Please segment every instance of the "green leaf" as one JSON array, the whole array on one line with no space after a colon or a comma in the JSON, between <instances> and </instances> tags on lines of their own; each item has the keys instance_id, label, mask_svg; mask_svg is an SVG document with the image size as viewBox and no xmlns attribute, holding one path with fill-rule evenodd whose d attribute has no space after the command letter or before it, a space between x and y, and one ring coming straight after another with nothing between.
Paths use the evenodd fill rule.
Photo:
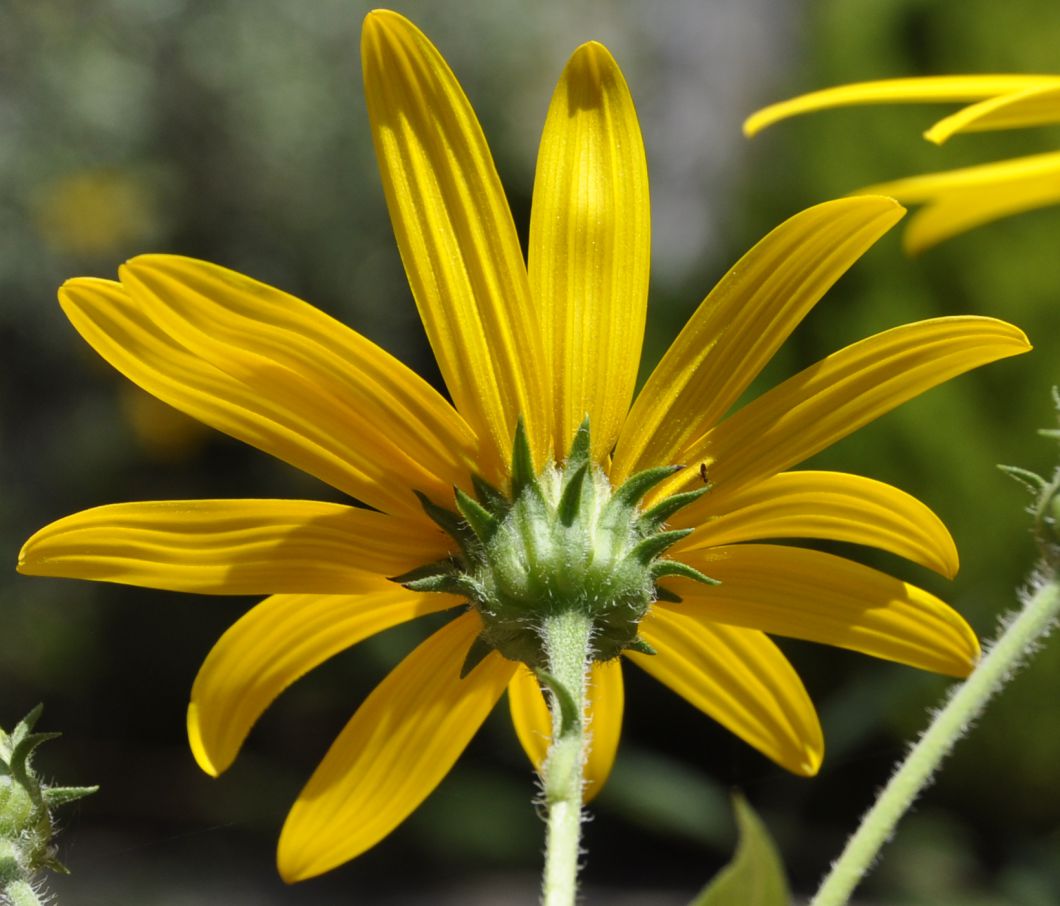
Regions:
<instances>
[{"instance_id":1,"label":"green leaf","mask_svg":"<svg viewBox=\"0 0 1060 906\"><path fill-rule=\"evenodd\" d=\"M733 804L739 835L739 839L733 859L703 890L689 906L790 906L791 900L782 863L765 826L740 794L733 794Z\"/></svg>"},{"instance_id":2,"label":"green leaf","mask_svg":"<svg viewBox=\"0 0 1060 906\"><path fill-rule=\"evenodd\" d=\"M561 720L560 735L567 735L579 720L577 705L571 693L561 682L545 670L538 668L532 668L540 683L553 692L560 709Z\"/></svg>"}]
</instances>

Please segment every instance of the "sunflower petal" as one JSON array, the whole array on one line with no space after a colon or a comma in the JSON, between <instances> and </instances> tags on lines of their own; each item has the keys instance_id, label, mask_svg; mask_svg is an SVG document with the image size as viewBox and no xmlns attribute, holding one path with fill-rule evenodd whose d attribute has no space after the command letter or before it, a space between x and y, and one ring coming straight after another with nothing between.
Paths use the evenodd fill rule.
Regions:
<instances>
[{"instance_id":1,"label":"sunflower petal","mask_svg":"<svg viewBox=\"0 0 1060 906\"><path fill-rule=\"evenodd\" d=\"M140 255L120 268L121 281L145 313L192 353L265 395L291 398L293 405L319 400L325 428L345 448L365 450L360 459L374 456L392 465L406 483L418 481L423 470L438 477L440 484L465 483L476 458L476 440L467 424L431 385L384 350L318 309L282 291L217 265L174 255Z\"/></svg>"},{"instance_id":2,"label":"sunflower petal","mask_svg":"<svg viewBox=\"0 0 1060 906\"><path fill-rule=\"evenodd\" d=\"M746 137L752 137L764 128L784 119L815 111L846 106L872 104L962 102L973 101L1030 89L1058 77L1049 75L985 75L955 75L882 80L847 84L809 93L762 108L745 120L743 130Z\"/></svg>"},{"instance_id":3,"label":"sunflower petal","mask_svg":"<svg viewBox=\"0 0 1060 906\"><path fill-rule=\"evenodd\" d=\"M591 738L589 755L584 770L584 800L587 804L602 790L611 772L620 737L624 704L624 692L620 661L614 659L608 662L593 662L589 679L587 715ZM528 668L518 668L508 687L509 708L517 737L535 769L539 771L546 757L552 734L552 720L545 698L533 673Z\"/></svg>"},{"instance_id":4,"label":"sunflower petal","mask_svg":"<svg viewBox=\"0 0 1060 906\"><path fill-rule=\"evenodd\" d=\"M673 518L674 527L696 526L694 533L674 546L675 555L680 559L682 552L748 541L787 538L820 538L866 545L889 551L952 578L958 570L958 555L953 539L939 517L916 498L888 484L860 476L836 472L804 471L779 473L729 496L721 513L707 493Z\"/></svg>"},{"instance_id":5,"label":"sunflower petal","mask_svg":"<svg viewBox=\"0 0 1060 906\"><path fill-rule=\"evenodd\" d=\"M498 175L474 112L447 64L426 37L407 20L392 11L374 11L365 18L362 36L362 58L368 110L390 216L415 300L443 376L457 407L485 445L485 472L492 480L504 474L517 420L523 417L538 462L547 460L549 426L545 360L520 245Z\"/></svg>"},{"instance_id":6,"label":"sunflower petal","mask_svg":"<svg viewBox=\"0 0 1060 906\"><path fill-rule=\"evenodd\" d=\"M1019 128L1052 124L1060 121L1060 78L1054 78L1027 89L991 98L967 106L936 123L923 134L925 138L937 144L941 144L957 133Z\"/></svg>"},{"instance_id":7,"label":"sunflower petal","mask_svg":"<svg viewBox=\"0 0 1060 906\"><path fill-rule=\"evenodd\" d=\"M646 313L650 250L650 218L647 169L641 134L629 90L615 61L603 46L595 42L582 45L571 58L554 93L541 140L534 187L528 259L531 293L538 308L550 373L555 375L553 454L558 461L565 457L576 430L588 414L592 430L593 461L602 461L612 449L633 394L640 357Z\"/></svg>"},{"instance_id":8,"label":"sunflower petal","mask_svg":"<svg viewBox=\"0 0 1060 906\"><path fill-rule=\"evenodd\" d=\"M681 585L681 612L702 621L719 622L841 647L951 676L965 677L976 664L980 652L976 636L960 615L933 595L881 572L834 555L799 548L771 545L744 544L682 554L684 561L718 579L721 584L708 590L688 582ZM656 608L665 609L671 605L659 603Z\"/></svg>"},{"instance_id":9,"label":"sunflower petal","mask_svg":"<svg viewBox=\"0 0 1060 906\"><path fill-rule=\"evenodd\" d=\"M458 675L469 647L482 629L478 614L467 613L436 632L400 663L371 693L338 736L291 809L280 836L277 867L288 883L315 876L359 855L387 835L437 786L467 745L511 679L517 665L492 652L462 680Z\"/></svg>"},{"instance_id":10,"label":"sunflower petal","mask_svg":"<svg viewBox=\"0 0 1060 906\"><path fill-rule=\"evenodd\" d=\"M223 634L206 658L193 684L187 718L189 740L196 761L206 773L216 777L231 765L251 728L276 697L296 680L337 653L377 633L417 617L460 605L461 598L441 594L421 595L379 580L360 594L324 595L273 595L252 608Z\"/></svg>"},{"instance_id":11,"label":"sunflower petal","mask_svg":"<svg viewBox=\"0 0 1060 906\"><path fill-rule=\"evenodd\" d=\"M1049 152L984 164L904 178L867 187L859 192L874 194L883 189L909 203L915 204L933 201L953 193L976 191L1004 185L1017 185L1022 182L1053 178L1060 168L1060 152Z\"/></svg>"},{"instance_id":12,"label":"sunflower petal","mask_svg":"<svg viewBox=\"0 0 1060 906\"><path fill-rule=\"evenodd\" d=\"M1060 152L1052 152L948 171L911 177L871 187L865 191L886 191L912 203L927 202L927 206L913 215L903 238L904 245L910 253L917 253L950 237L991 221L1060 202Z\"/></svg>"},{"instance_id":13,"label":"sunflower petal","mask_svg":"<svg viewBox=\"0 0 1060 906\"><path fill-rule=\"evenodd\" d=\"M933 319L904 325L865 339L829 356L752 401L678 454L677 461L703 463L714 489L708 495L718 507L738 489L789 468L920 393L979 365L1028 351L1030 347L1021 330L996 319L968 316ZM690 468L651 492L655 498L670 493L678 486L700 480Z\"/></svg>"},{"instance_id":14,"label":"sunflower petal","mask_svg":"<svg viewBox=\"0 0 1060 906\"><path fill-rule=\"evenodd\" d=\"M761 632L713 623L657 606L641 621L641 634L659 653L653 656L624 652L634 663L768 757L793 773L811 777L818 771L824 752L823 736L816 711L798 675L778 648Z\"/></svg>"},{"instance_id":15,"label":"sunflower petal","mask_svg":"<svg viewBox=\"0 0 1060 906\"><path fill-rule=\"evenodd\" d=\"M591 738L591 746L585 769L585 801L590 802L603 789L612 770L621 734L624 706L624 687L620 660L616 658L605 662L594 662L591 668L588 693L589 703L587 713Z\"/></svg>"},{"instance_id":16,"label":"sunflower petal","mask_svg":"<svg viewBox=\"0 0 1060 906\"><path fill-rule=\"evenodd\" d=\"M515 671L507 690L510 713L517 738L535 770L539 771L546 757L552 734L552 721L550 711L537 679L528 667L520 666Z\"/></svg>"},{"instance_id":17,"label":"sunflower petal","mask_svg":"<svg viewBox=\"0 0 1060 906\"><path fill-rule=\"evenodd\" d=\"M250 499L171 501L114 504L86 510L51 523L29 538L20 554L18 571L32 575L88 579L179 591L232 595L282 593L338 594L358 589L379 576L395 575L448 553L442 533L380 513L336 504L307 501Z\"/></svg>"},{"instance_id":18,"label":"sunflower petal","mask_svg":"<svg viewBox=\"0 0 1060 906\"><path fill-rule=\"evenodd\" d=\"M60 304L78 333L111 365L148 392L194 418L262 450L379 509L424 521L420 503L409 488L442 494L452 490L406 458L383 461L373 457L371 445L345 443L330 430L342 411L309 392L292 399L277 399L220 370L179 343L135 302L119 283L91 278L81 278L65 283L59 293Z\"/></svg>"},{"instance_id":19,"label":"sunflower petal","mask_svg":"<svg viewBox=\"0 0 1060 906\"><path fill-rule=\"evenodd\" d=\"M839 277L904 214L903 209L888 197L858 197L827 202L796 214L763 238L732 268L698 308L639 393L619 439L611 472L615 484L647 466L683 461L677 455L692 440L724 415L805 315Z\"/></svg>"}]
</instances>

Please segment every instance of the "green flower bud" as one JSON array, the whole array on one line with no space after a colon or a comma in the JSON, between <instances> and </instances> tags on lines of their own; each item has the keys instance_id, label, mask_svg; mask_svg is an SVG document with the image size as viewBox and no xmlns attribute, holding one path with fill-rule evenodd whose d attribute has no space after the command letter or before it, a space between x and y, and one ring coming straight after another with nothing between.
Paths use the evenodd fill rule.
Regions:
<instances>
[{"instance_id":1,"label":"green flower bud","mask_svg":"<svg viewBox=\"0 0 1060 906\"><path fill-rule=\"evenodd\" d=\"M665 531L665 521L710 488L672 495L644 512L638 507L645 494L681 467L658 467L634 475L614 489L603 471L589 460L589 428L587 419L577 432L567 459L537 472L522 424L517 427L513 448L510 492L507 496L478 477L474 483L477 499L458 489L454 493L455 513L423 498L424 511L455 539L462 555L421 567L395 579L413 590L463 594L482 617L485 629L469 653L466 671L493 649L538 671L546 664L539 631L544 616L576 610L592 618L594 659L609 660L626 648L644 652L648 647L637 635L639 622L662 591L655 584L660 577L677 575L709 583L714 581L676 560L662 558L669 548L692 530Z\"/></svg>"},{"instance_id":2,"label":"green flower bud","mask_svg":"<svg viewBox=\"0 0 1060 906\"><path fill-rule=\"evenodd\" d=\"M10 902L37 903L33 882L35 875L44 870L66 873L66 869L57 859L53 841L55 830L52 812L55 807L93 793L98 787L55 787L42 784L32 767L32 756L41 743L59 737L58 733L31 733L43 707L38 706L9 733L0 729L0 891Z\"/></svg>"}]
</instances>

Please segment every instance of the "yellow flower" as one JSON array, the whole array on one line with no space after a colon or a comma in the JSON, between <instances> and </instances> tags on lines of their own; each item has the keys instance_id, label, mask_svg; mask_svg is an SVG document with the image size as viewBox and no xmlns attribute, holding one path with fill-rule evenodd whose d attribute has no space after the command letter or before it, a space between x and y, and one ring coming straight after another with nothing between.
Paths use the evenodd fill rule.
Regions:
<instances>
[{"instance_id":1,"label":"yellow flower","mask_svg":"<svg viewBox=\"0 0 1060 906\"><path fill-rule=\"evenodd\" d=\"M749 137L781 119L818 110L854 104L971 102L961 110L936 122L923 136L938 145L957 133L1017 128L1060 123L1060 75L959 75L887 80L850 84L814 92L766 107L745 120L744 131ZM1060 151L933 173L877 184L858 190L863 193L890 195L903 202L926 205L911 218L903 240L908 251L916 253L950 237L990 221L1060 202Z\"/></svg>"},{"instance_id":2,"label":"yellow flower","mask_svg":"<svg viewBox=\"0 0 1060 906\"><path fill-rule=\"evenodd\" d=\"M925 506L892 486L851 474L786 470L918 393L971 368L1030 348L1020 330L990 318L942 318L899 327L842 349L727 416L764 364L831 284L902 215L891 198L861 197L824 203L788 219L743 257L703 302L634 400L644 325L649 265L649 200L644 148L628 88L608 51L594 42L577 49L562 76L543 128L526 264L500 182L473 110L437 49L406 19L382 10L366 17L362 47L368 108L392 221L413 293L453 404L386 352L301 300L209 263L162 254L136 257L120 269L120 283L80 277L62 286L59 300L76 329L109 362L158 398L323 480L371 508L297 500L168 501L101 506L52 523L28 540L20 559L21 571L212 594L271 594L221 637L196 678L187 717L191 747L202 769L217 776L232 763L255 720L285 687L335 653L400 622L466 604L462 596L414 591L386 579L433 561L461 559L454 541L427 516L443 507L482 517L494 488L509 489L513 437L537 465L562 461L586 415L591 423L591 484L605 497L643 469L686 463L645 493L644 508L677 499L688 504L669 521L675 559L658 561L659 573L702 570L722 583L710 588L669 573L624 655L789 771L811 776L820 764L824 744L815 711L796 673L766 633L815 640L955 676L967 675L979 655L976 637L957 613L921 589L840 557L760 540L826 538L883 548L951 577L957 555L946 528ZM319 874L363 852L395 828L438 784L506 689L518 738L539 766L550 730L547 707L530 669L493 651L468 658L483 629L484 609L472 605L414 650L359 707L297 799L280 837L278 862L287 881ZM593 663L589 699L594 746L586 769L589 797L603 786L615 755L624 705L620 658Z\"/></svg>"}]
</instances>

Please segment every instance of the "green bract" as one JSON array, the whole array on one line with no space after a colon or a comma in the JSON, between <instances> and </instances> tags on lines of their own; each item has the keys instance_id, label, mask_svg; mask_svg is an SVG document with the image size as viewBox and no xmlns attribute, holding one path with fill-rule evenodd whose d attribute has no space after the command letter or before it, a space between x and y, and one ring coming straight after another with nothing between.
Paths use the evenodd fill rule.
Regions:
<instances>
[{"instance_id":1,"label":"green bract","mask_svg":"<svg viewBox=\"0 0 1060 906\"><path fill-rule=\"evenodd\" d=\"M18 902L38 903L31 885L37 873L44 870L66 872L65 868L57 861L53 839L55 831L52 812L55 807L95 792L98 787L55 787L42 784L31 766L32 755L40 744L61 735L57 733L31 733L42 708L38 706L8 734L0 728L0 900L15 902L15 893L21 891Z\"/></svg>"},{"instance_id":2,"label":"green bract","mask_svg":"<svg viewBox=\"0 0 1060 906\"><path fill-rule=\"evenodd\" d=\"M712 585L716 581L677 560L661 558L668 548L693 530L665 530L665 520L709 490L709 486L668 497L646 511L638 507L643 495L682 466L664 466L639 472L614 489L602 469L589 460L590 434L587 418L577 431L568 456L562 464L551 463L537 473L521 421L515 433L508 496L478 477L474 481L477 499L456 488L454 513L421 496L425 512L455 539L462 553L394 578L412 590L462 594L479 613L485 625L465 664L466 673L491 650L540 670L545 664L539 629L543 616L578 610L592 618L594 659L604 662L627 648L654 654L637 635L638 624L657 597L674 598L655 583L663 576L679 575Z\"/></svg>"}]
</instances>

